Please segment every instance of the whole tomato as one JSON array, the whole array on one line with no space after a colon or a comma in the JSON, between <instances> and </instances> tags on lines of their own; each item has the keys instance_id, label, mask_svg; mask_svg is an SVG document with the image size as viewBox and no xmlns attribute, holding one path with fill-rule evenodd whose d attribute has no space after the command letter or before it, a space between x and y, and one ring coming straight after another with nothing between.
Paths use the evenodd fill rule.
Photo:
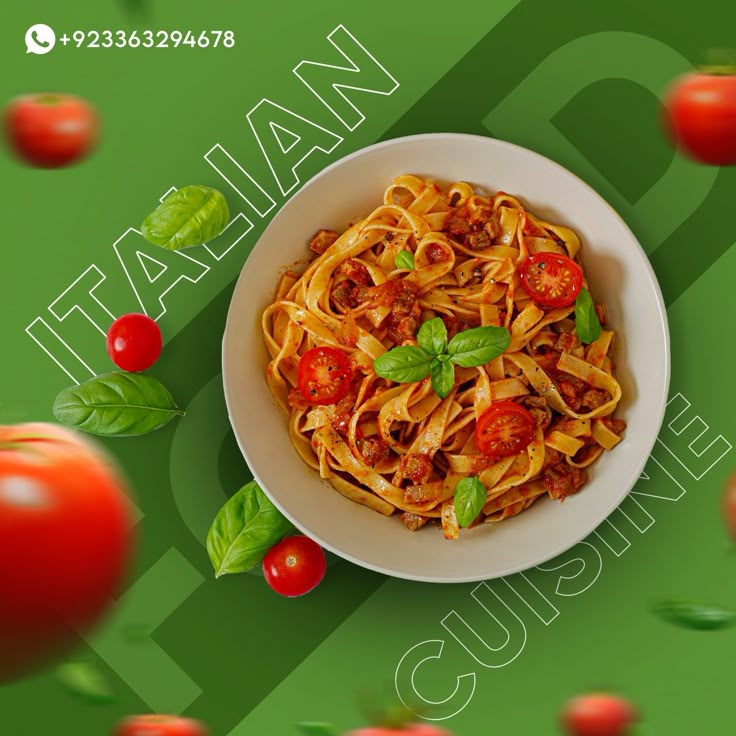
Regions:
<instances>
[{"instance_id":1,"label":"whole tomato","mask_svg":"<svg viewBox=\"0 0 736 736\"><path fill-rule=\"evenodd\" d=\"M75 641L78 633L94 625L105 612L119 590L126 571L130 553L132 521L123 481L108 459L87 440L57 425L36 423L0 427L0 636L0 682L14 678L64 651Z\"/></svg>"},{"instance_id":2,"label":"whole tomato","mask_svg":"<svg viewBox=\"0 0 736 736\"><path fill-rule=\"evenodd\" d=\"M572 736L626 736L633 725L638 719L637 712L631 703L622 697L606 693L592 693L578 696L571 699L564 707L561 718L566 733Z\"/></svg>"},{"instance_id":3,"label":"whole tomato","mask_svg":"<svg viewBox=\"0 0 736 736\"><path fill-rule=\"evenodd\" d=\"M129 717L120 722L112 732L112 736L208 736L209 732L201 722L195 720L169 715L140 715Z\"/></svg>"},{"instance_id":4,"label":"whole tomato","mask_svg":"<svg viewBox=\"0 0 736 736\"><path fill-rule=\"evenodd\" d=\"M728 165L736 163L736 74L711 74L699 72L688 74L676 80L668 90L665 101L665 126L674 143L691 157L703 163L717 165Z\"/></svg>"},{"instance_id":5,"label":"whole tomato","mask_svg":"<svg viewBox=\"0 0 736 736\"><path fill-rule=\"evenodd\" d=\"M729 476L724 487L722 503L722 508L725 526L728 533L732 540L736 541L736 471Z\"/></svg>"},{"instance_id":6,"label":"whole tomato","mask_svg":"<svg viewBox=\"0 0 736 736\"><path fill-rule=\"evenodd\" d=\"M326 557L321 547L310 538L302 535L293 535L284 539L269 549L263 560L262 569L267 583L276 592L283 596L294 597L303 595L314 589L323 579L326 569Z\"/></svg>"},{"instance_id":7,"label":"whole tomato","mask_svg":"<svg viewBox=\"0 0 736 736\"><path fill-rule=\"evenodd\" d=\"M430 724L408 724L404 726L396 728L381 726L370 726L351 731L347 736L395 736L400 733L406 736L453 736L451 732Z\"/></svg>"},{"instance_id":8,"label":"whole tomato","mask_svg":"<svg viewBox=\"0 0 736 736\"><path fill-rule=\"evenodd\" d=\"M54 168L68 165L86 156L96 145L98 134L98 119L94 108L83 99L68 94L37 94L19 97L9 104L5 113L5 126L7 139L17 155L28 163L42 168Z\"/></svg>"}]
</instances>

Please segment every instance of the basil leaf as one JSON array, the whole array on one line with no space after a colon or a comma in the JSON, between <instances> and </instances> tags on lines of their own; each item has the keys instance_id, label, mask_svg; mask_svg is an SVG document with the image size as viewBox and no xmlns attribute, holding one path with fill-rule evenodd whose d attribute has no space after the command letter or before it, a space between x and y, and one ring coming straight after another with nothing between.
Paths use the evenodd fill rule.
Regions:
<instances>
[{"instance_id":1,"label":"basil leaf","mask_svg":"<svg viewBox=\"0 0 736 736\"><path fill-rule=\"evenodd\" d=\"M424 350L413 346L402 346L391 350L384 353L373 361L373 368L376 375L400 383L410 383L422 380L429 374L431 358Z\"/></svg>"},{"instance_id":2,"label":"basil leaf","mask_svg":"<svg viewBox=\"0 0 736 736\"><path fill-rule=\"evenodd\" d=\"M421 326L417 334L417 340L419 347L432 356L438 356L446 352L447 348L447 332L445 324L441 318L437 317L425 321Z\"/></svg>"},{"instance_id":3,"label":"basil leaf","mask_svg":"<svg viewBox=\"0 0 736 736\"><path fill-rule=\"evenodd\" d=\"M332 724L320 722L306 722L297 724L297 729L305 736L339 736L337 728Z\"/></svg>"},{"instance_id":4,"label":"basil leaf","mask_svg":"<svg viewBox=\"0 0 736 736\"><path fill-rule=\"evenodd\" d=\"M577 337L584 343L592 343L600 337L602 328L596 312L594 302L588 290L583 287L577 297L575 303L575 318Z\"/></svg>"},{"instance_id":5,"label":"basil leaf","mask_svg":"<svg viewBox=\"0 0 736 736\"><path fill-rule=\"evenodd\" d=\"M454 367L450 362L434 359L430 365L430 373L432 386L436 394L441 398L445 398L450 392L454 385Z\"/></svg>"},{"instance_id":6,"label":"basil leaf","mask_svg":"<svg viewBox=\"0 0 736 736\"><path fill-rule=\"evenodd\" d=\"M292 530L293 526L274 505L255 481L251 481L230 498L218 513L208 533L207 540L207 550L218 578L223 575L248 571L260 563L268 550Z\"/></svg>"},{"instance_id":7,"label":"basil leaf","mask_svg":"<svg viewBox=\"0 0 736 736\"><path fill-rule=\"evenodd\" d=\"M53 405L54 416L62 423L92 434L107 436L132 436L145 434L164 426L175 416L183 416L184 412L178 409L169 391L156 379L147 375L134 373L114 372L95 377L79 385L62 390L58 395Z\"/></svg>"},{"instance_id":8,"label":"basil leaf","mask_svg":"<svg viewBox=\"0 0 736 736\"><path fill-rule=\"evenodd\" d=\"M510 334L505 327L485 326L465 330L455 335L449 343L448 352L453 363L462 367L474 367L486 364L503 353L510 343Z\"/></svg>"},{"instance_id":9,"label":"basil leaf","mask_svg":"<svg viewBox=\"0 0 736 736\"><path fill-rule=\"evenodd\" d=\"M728 627L736 623L736 615L731 611L706 606L680 599L664 599L657 602L653 607L654 613L668 622L682 627L699 630L716 630Z\"/></svg>"},{"instance_id":10,"label":"basil leaf","mask_svg":"<svg viewBox=\"0 0 736 736\"><path fill-rule=\"evenodd\" d=\"M487 496L487 490L481 481L476 477L465 477L457 483L454 494L454 503L455 511L458 523L461 527L467 527L476 519L481 512L486 502Z\"/></svg>"},{"instance_id":11,"label":"basil leaf","mask_svg":"<svg viewBox=\"0 0 736 736\"><path fill-rule=\"evenodd\" d=\"M172 192L144 221L141 228L142 235L152 244L173 250L205 243L213 239L223 231L229 222L229 210L225 198L219 191L209 187L198 185L190 185Z\"/></svg>"},{"instance_id":12,"label":"basil leaf","mask_svg":"<svg viewBox=\"0 0 736 736\"><path fill-rule=\"evenodd\" d=\"M405 269L414 270L415 266L414 257L410 250L400 250L395 258L395 265L397 269Z\"/></svg>"},{"instance_id":13,"label":"basil leaf","mask_svg":"<svg viewBox=\"0 0 736 736\"><path fill-rule=\"evenodd\" d=\"M115 698L107 680L95 666L88 662L71 662L60 665L56 670L56 677L68 692L89 702L96 704L106 704L114 702Z\"/></svg>"}]
</instances>

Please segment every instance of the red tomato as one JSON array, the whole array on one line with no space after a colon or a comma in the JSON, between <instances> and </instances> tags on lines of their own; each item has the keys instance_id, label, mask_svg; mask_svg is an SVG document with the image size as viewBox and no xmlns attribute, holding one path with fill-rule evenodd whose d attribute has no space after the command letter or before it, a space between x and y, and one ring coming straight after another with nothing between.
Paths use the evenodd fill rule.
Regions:
<instances>
[{"instance_id":1,"label":"red tomato","mask_svg":"<svg viewBox=\"0 0 736 736\"><path fill-rule=\"evenodd\" d=\"M638 719L636 711L628 701L620 697L604 693L596 693L578 696L570 700L566 705L562 714L562 723L567 733L571 736L626 736L630 728Z\"/></svg>"},{"instance_id":2,"label":"red tomato","mask_svg":"<svg viewBox=\"0 0 736 736\"><path fill-rule=\"evenodd\" d=\"M276 592L283 596L294 597L303 595L314 589L323 579L326 569L326 559L323 549L315 542L304 535L295 535L286 538L272 547L267 553L263 561L263 572L268 585Z\"/></svg>"},{"instance_id":3,"label":"red tomato","mask_svg":"<svg viewBox=\"0 0 736 736\"><path fill-rule=\"evenodd\" d=\"M0 588L2 599L0 607L0 681L13 678L67 649L75 640L75 632L89 628L99 620L120 588L129 560L132 521L123 482L110 462L86 439L56 425L38 423L0 427Z\"/></svg>"},{"instance_id":4,"label":"red tomato","mask_svg":"<svg viewBox=\"0 0 736 736\"><path fill-rule=\"evenodd\" d=\"M736 74L723 75L702 73L692 73L679 78L670 86L665 98L665 126L670 137L676 145L694 159L703 163L717 165L730 165L736 163Z\"/></svg>"},{"instance_id":5,"label":"red tomato","mask_svg":"<svg viewBox=\"0 0 736 736\"><path fill-rule=\"evenodd\" d=\"M90 104L82 99L67 94L37 94L20 97L10 103L5 113L5 126L7 138L17 155L28 163L39 167L52 168L64 166L79 160L90 152L96 144L98 132L98 122L96 113Z\"/></svg>"},{"instance_id":6,"label":"red tomato","mask_svg":"<svg viewBox=\"0 0 736 736\"><path fill-rule=\"evenodd\" d=\"M528 256L521 267L520 278L523 288L531 298L537 306L554 308L565 307L574 303L582 287L583 279L583 273L581 267L570 258L557 254L546 252L539 252Z\"/></svg>"},{"instance_id":7,"label":"red tomato","mask_svg":"<svg viewBox=\"0 0 736 736\"><path fill-rule=\"evenodd\" d=\"M475 433L476 444L481 453L493 458L498 459L517 454L527 447L534 437L536 424L534 419L530 412L515 402L509 400L494 404L481 415L476 424Z\"/></svg>"},{"instance_id":8,"label":"red tomato","mask_svg":"<svg viewBox=\"0 0 736 736\"><path fill-rule=\"evenodd\" d=\"M108 354L113 362L120 368L126 371L135 372L146 370L156 362L162 350L162 338L160 329L155 321L144 314L132 313L121 316L115 320L108 330L106 344Z\"/></svg>"},{"instance_id":9,"label":"red tomato","mask_svg":"<svg viewBox=\"0 0 736 736\"><path fill-rule=\"evenodd\" d=\"M736 542L736 471L728 478L724 488L722 508L723 512L724 521L728 534Z\"/></svg>"},{"instance_id":10,"label":"red tomato","mask_svg":"<svg viewBox=\"0 0 736 736\"><path fill-rule=\"evenodd\" d=\"M200 721L169 715L140 715L129 717L120 722L112 732L112 736L209 736L209 731Z\"/></svg>"},{"instance_id":11,"label":"red tomato","mask_svg":"<svg viewBox=\"0 0 736 736\"><path fill-rule=\"evenodd\" d=\"M429 724L409 724L399 728L393 728L381 726L370 726L351 731L347 736L396 736L396 734L403 734L406 736L452 736L451 732Z\"/></svg>"},{"instance_id":12,"label":"red tomato","mask_svg":"<svg viewBox=\"0 0 736 736\"><path fill-rule=\"evenodd\" d=\"M298 387L300 392L306 400L313 404L323 405L336 403L347 394L350 386L350 379L351 371L348 359L342 351L331 347L317 347L309 350L301 357L298 367Z\"/></svg>"}]
</instances>

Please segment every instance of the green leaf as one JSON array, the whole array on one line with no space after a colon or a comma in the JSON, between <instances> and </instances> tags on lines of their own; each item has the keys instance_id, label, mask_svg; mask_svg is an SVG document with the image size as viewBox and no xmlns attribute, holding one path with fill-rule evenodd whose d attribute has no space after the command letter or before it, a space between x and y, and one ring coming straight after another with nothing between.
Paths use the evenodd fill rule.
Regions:
<instances>
[{"instance_id":1,"label":"green leaf","mask_svg":"<svg viewBox=\"0 0 736 736\"><path fill-rule=\"evenodd\" d=\"M486 364L503 353L510 343L510 334L506 328L493 326L484 326L461 331L453 337L448 346L448 353L452 362L462 367L474 367Z\"/></svg>"},{"instance_id":2,"label":"green leaf","mask_svg":"<svg viewBox=\"0 0 736 736\"><path fill-rule=\"evenodd\" d=\"M698 630L717 630L732 626L736 621L736 615L732 611L711 607L681 599L670 599L661 599L653 605L653 611L656 615L672 624L687 628Z\"/></svg>"},{"instance_id":3,"label":"green leaf","mask_svg":"<svg viewBox=\"0 0 736 736\"><path fill-rule=\"evenodd\" d=\"M297 724L297 729L306 736L339 736L338 729L332 724L320 722L306 722Z\"/></svg>"},{"instance_id":4,"label":"green leaf","mask_svg":"<svg viewBox=\"0 0 736 736\"><path fill-rule=\"evenodd\" d=\"M57 667L56 674L58 680L68 692L88 702L96 704L106 704L114 702L115 698L107 680L95 666L88 662L68 662Z\"/></svg>"},{"instance_id":5,"label":"green leaf","mask_svg":"<svg viewBox=\"0 0 736 736\"><path fill-rule=\"evenodd\" d=\"M432 386L436 394L441 398L445 398L450 392L454 385L454 367L451 363L434 359L430 365L430 374Z\"/></svg>"},{"instance_id":6,"label":"green leaf","mask_svg":"<svg viewBox=\"0 0 736 736\"><path fill-rule=\"evenodd\" d=\"M410 383L422 380L429 374L432 357L419 347L409 346L402 346L391 350L384 353L373 361L373 369L377 376L400 383Z\"/></svg>"},{"instance_id":7,"label":"green leaf","mask_svg":"<svg viewBox=\"0 0 736 736\"><path fill-rule=\"evenodd\" d=\"M445 353L447 349L447 329L442 319L438 317L425 321L421 326L417 334L417 341L420 348L430 355L434 356L438 356Z\"/></svg>"},{"instance_id":8,"label":"green leaf","mask_svg":"<svg viewBox=\"0 0 736 736\"><path fill-rule=\"evenodd\" d=\"M575 303L575 314L576 332L579 339L584 343L592 343L600 337L602 328L596 312L594 302L588 290L583 287L577 297Z\"/></svg>"},{"instance_id":9,"label":"green leaf","mask_svg":"<svg viewBox=\"0 0 736 736\"><path fill-rule=\"evenodd\" d=\"M230 498L218 513L209 531L207 539L207 550L217 577L227 574L246 572L260 563L268 550L292 530L293 526L274 505L255 481L251 481Z\"/></svg>"},{"instance_id":10,"label":"green leaf","mask_svg":"<svg viewBox=\"0 0 736 736\"><path fill-rule=\"evenodd\" d=\"M224 196L216 189L199 185L190 185L174 191L144 220L141 229L143 235L150 243L172 250L207 243L221 233L229 223L229 209Z\"/></svg>"},{"instance_id":11,"label":"green leaf","mask_svg":"<svg viewBox=\"0 0 736 736\"><path fill-rule=\"evenodd\" d=\"M395 265L397 269L403 269L414 270L415 266L414 256L411 251L405 250L400 250L395 258Z\"/></svg>"},{"instance_id":12,"label":"green leaf","mask_svg":"<svg viewBox=\"0 0 736 736\"><path fill-rule=\"evenodd\" d=\"M148 375L133 373L114 372L95 377L79 385L62 390L53 404L54 417L62 423L92 434L107 436L132 436L145 434L164 426L175 416L183 416L184 412L178 409L169 391L156 379Z\"/></svg>"},{"instance_id":13,"label":"green leaf","mask_svg":"<svg viewBox=\"0 0 736 736\"><path fill-rule=\"evenodd\" d=\"M478 516L482 510L487 498L487 490L481 481L476 477L465 477L458 482L455 488L454 499L454 503L455 511L458 523L461 527L468 527Z\"/></svg>"}]
</instances>

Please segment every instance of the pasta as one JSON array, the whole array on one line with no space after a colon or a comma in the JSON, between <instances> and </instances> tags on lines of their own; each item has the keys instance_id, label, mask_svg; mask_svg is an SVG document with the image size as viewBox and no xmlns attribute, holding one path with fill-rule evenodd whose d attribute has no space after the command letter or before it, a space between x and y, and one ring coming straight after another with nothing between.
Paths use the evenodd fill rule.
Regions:
<instances>
[{"instance_id":1,"label":"pasta","mask_svg":"<svg viewBox=\"0 0 736 736\"><path fill-rule=\"evenodd\" d=\"M580 241L571 229L538 219L513 196L500 191L485 197L464 181L445 187L412 175L401 175L386 188L382 205L342 233L320 230L309 245L316 255L301 274L288 269L280 280L274 301L262 315L263 335L271 359L266 370L269 390L288 418L289 435L300 457L344 496L389 517L397 511L411 531L438 521L446 538L457 538L461 526L500 522L522 512L544 495L561 500L581 489L587 478L587 467L619 442L626 424L612 416L622 395L610 355L615 333L606 326L605 308L590 301L588 317L599 330L586 342L577 308L588 294L579 258ZM438 392L435 373L412 381L413 369L402 370L395 381L377 374L378 367L395 348L421 362L422 347L406 352L430 320L439 340L433 365L444 374L445 388ZM504 351L479 366L451 352L462 338L493 331L464 332L490 326L507 341ZM455 502L456 488L465 477L482 483L480 501L465 524Z\"/></svg>"}]
</instances>

